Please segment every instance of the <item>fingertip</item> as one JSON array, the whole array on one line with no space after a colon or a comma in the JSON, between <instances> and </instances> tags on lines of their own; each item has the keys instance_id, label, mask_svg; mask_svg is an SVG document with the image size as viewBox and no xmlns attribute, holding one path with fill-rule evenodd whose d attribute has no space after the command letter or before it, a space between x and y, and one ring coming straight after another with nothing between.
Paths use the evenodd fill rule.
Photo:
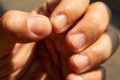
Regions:
<instances>
[{"instance_id":1,"label":"fingertip","mask_svg":"<svg viewBox=\"0 0 120 80\"><path fill-rule=\"evenodd\" d=\"M53 31L56 33L61 33L65 31L67 27L66 27L68 22L67 19L67 18L64 14L61 14L53 16L49 19L51 19L51 23L53 24Z\"/></svg>"},{"instance_id":2,"label":"fingertip","mask_svg":"<svg viewBox=\"0 0 120 80\"><path fill-rule=\"evenodd\" d=\"M50 21L48 18L42 15L34 14L21 11L11 10L13 11L8 11L2 18L2 22L4 30L3 36L5 34L8 38L10 40L14 42L28 42L37 41L42 39L48 36L52 31L52 29Z\"/></svg>"},{"instance_id":3,"label":"fingertip","mask_svg":"<svg viewBox=\"0 0 120 80\"><path fill-rule=\"evenodd\" d=\"M87 56L85 55L76 54L72 56L71 56L69 60L69 63L72 70L76 73L82 73L89 69L90 68L89 64L89 60Z\"/></svg>"},{"instance_id":4,"label":"fingertip","mask_svg":"<svg viewBox=\"0 0 120 80\"><path fill-rule=\"evenodd\" d=\"M67 34L66 38L66 42L68 47L71 51L76 52L74 53L80 52L85 49L83 48L86 48L87 40L87 38L85 34L81 32L77 33L71 33L71 31Z\"/></svg>"},{"instance_id":5,"label":"fingertip","mask_svg":"<svg viewBox=\"0 0 120 80\"><path fill-rule=\"evenodd\" d=\"M45 37L49 35L50 35L50 34L52 31L52 29L50 21L48 18L42 15L36 15L38 14L34 15L31 15L28 19L27 21L28 27L31 33L39 38L42 37L40 38L44 38L45 35Z\"/></svg>"}]
</instances>

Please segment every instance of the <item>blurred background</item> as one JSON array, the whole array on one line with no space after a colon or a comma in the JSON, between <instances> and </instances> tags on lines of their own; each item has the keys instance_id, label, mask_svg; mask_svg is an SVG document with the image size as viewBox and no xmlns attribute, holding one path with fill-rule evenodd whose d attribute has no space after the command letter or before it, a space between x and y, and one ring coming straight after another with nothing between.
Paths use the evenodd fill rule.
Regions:
<instances>
[{"instance_id":1,"label":"blurred background","mask_svg":"<svg viewBox=\"0 0 120 80\"><path fill-rule=\"evenodd\" d=\"M31 11L44 0L0 0L0 15L1 17L3 13L9 10L14 9L26 11L30 12ZM102 65L106 68L107 72L107 75L106 80L120 80L120 58L119 60L120 56L120 47L119 47L115 54L109 59L111 60L109 60L104 64ZM103 1L111 8L113 15L111 22L111 24L109 26L115 30L116 30L116 31L119 35L120 38L120 0L101 0L99 1ZM95 0L90 0L93 1L97 1Z\"/></svg>"}]
</instances>

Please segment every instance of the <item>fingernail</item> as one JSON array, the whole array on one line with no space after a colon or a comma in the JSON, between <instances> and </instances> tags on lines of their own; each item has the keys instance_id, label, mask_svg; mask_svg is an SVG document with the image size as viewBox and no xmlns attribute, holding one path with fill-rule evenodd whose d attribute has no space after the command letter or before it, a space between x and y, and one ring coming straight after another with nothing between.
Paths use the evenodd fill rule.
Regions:
<instances>
[{"instance_id":1,"label":"fingernail","mask_svg":"<svg viewBox=\"0 0 120 80\"><path fill-rule=\"evenodd\" d=\"M86 36L82 33L76 33L78 34L74 34L70 35L69 40L71 44L71 46L72 46L74 50L72 51L79 52L85 47L86 40Z\"/></svg>"},{"instance_id":2,"label":"fingernail","mask_svg":"<svg viewBox=\"0 0 120 80\"><path fill-rule=\"evenodd\" d=\"M28 26L31 32L37 35L40 35L44 33L46 29L46 27L48 27L45 22L46 22L44 17L39 15L35 15L35 14L31 16L28 18Z\"/></svg>"},{"instance_id":3,"label":"fingernail","mask_svg":"<svg viewBox=\"0 0 120 80\"><path fill-rule=\"evenodd\" d=\"M62 31L66 25L67 23L67 17L65 15L61 14L62 15L58 15L54 17L53 18L52 20L56 31Z\"/></svg>"},{"instance_id":4,"label":"fingernail","mask_svg":"<svg viewBox=\"0 0 120 80\"><path fill-rule=\"evenodd\" d=\"M84 80L81 76L77 75L75 76L74 76L73 80Z\"/></svg>"},{"instance_id":5,"label":"fingernail","mask_svg":"<svg viewBox=\"0 0 120 80\"><path fill-rule=\"evenodd\" d=\"M74 62L75 66L79 69L76 69L77 72L83 72L88 68L89 62L88 57L84 55L75 55L74 58Z\"/></svg>"}]
</instances>

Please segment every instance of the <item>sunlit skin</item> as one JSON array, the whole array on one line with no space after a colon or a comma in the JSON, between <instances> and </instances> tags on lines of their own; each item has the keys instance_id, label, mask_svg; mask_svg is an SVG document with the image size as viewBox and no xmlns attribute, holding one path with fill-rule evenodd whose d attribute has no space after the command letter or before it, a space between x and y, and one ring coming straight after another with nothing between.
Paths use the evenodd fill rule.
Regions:
<instances>
[{"instance_id":1,"label":"sunlit skin","mask_svg":"<svg viewBox=\"0 0 120 80\"><path fill-rule=\"evenodd\" d=\"M13 10L7 12L1 17L0 24L0 37L1 35L0 44L0 79L5 80L19 80L17 79L24 80L79 80L105 80L105 72L104 68L100 67L100 63L101 64L107 60L108 60L118 47L119 43L118 37L116 33L112 30L107 28L109 24L111 17L111 13L109 9L105 4L101 2L97 2L90 4L90 0L45 0L43 4L38 7L30 13L21 11Z\"/></svg>"}]
</instances>

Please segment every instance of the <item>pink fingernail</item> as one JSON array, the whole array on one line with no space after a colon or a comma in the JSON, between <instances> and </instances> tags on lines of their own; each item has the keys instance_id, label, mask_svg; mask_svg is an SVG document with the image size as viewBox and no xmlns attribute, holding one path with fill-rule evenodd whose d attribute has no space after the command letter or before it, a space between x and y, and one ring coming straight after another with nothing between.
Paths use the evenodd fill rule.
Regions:
<instances>
[{"instance_id":1,"label":"pink fingernail","mask_svg":"<svg viewBox=\"0 0 120 80\"><path fill-rule=\"evenodd\" d=\"M79 52L84 48L86 41L86 36L82 33L76 33L78 34L74 34L70 35L69 40L71 44L71 45L73 48L75 52Z\"/></svg>"},{"instance_id":2,"label":"pink fingernail","mask_svg":"<svg viewBox=\"0 0 120 80\"><path fill-rule=\"evenodd\" d=\"M84 80L81 76L77 75L75 76L74 76L73 80Z\"/></svg>"},{"instance_id":3,"label":"pink fingernail","mask_svg":"<svg viewBox=\"0 0 120 80\"><path fill-rule=\"evenodd\" d=\"M66 25L67 23L67 17L65 15L61 14L62 15L58 15L54 17L53 18L52 20L56 31L62 31Z\"/></svg>"},{"instance_id":4,"label":"pink fingernail","mask_svg":"<svg viewBox=\"0 0 120 80\"><path fill-rule=\"evenodd\" d=\"M80 69L84 69L87 65L88 67L89 62L88 57L84 55L77 55L75 58L75 64L79 66Z\"/></svg>"},{"instance_id":5,"label":"pink fingernail","mask_svg":"<svg viewBox=\"0 0 120 80\"><path fill-rule=\"evenodd\" d=\"M89 68L89 61L88 57L84 55L78 55L80 54L76 55L72 56L71 60L72 58L71 63L71 67L73 70L74 71L78 73L84 72L85 70Z\"/></svg>"}]
</instances>

